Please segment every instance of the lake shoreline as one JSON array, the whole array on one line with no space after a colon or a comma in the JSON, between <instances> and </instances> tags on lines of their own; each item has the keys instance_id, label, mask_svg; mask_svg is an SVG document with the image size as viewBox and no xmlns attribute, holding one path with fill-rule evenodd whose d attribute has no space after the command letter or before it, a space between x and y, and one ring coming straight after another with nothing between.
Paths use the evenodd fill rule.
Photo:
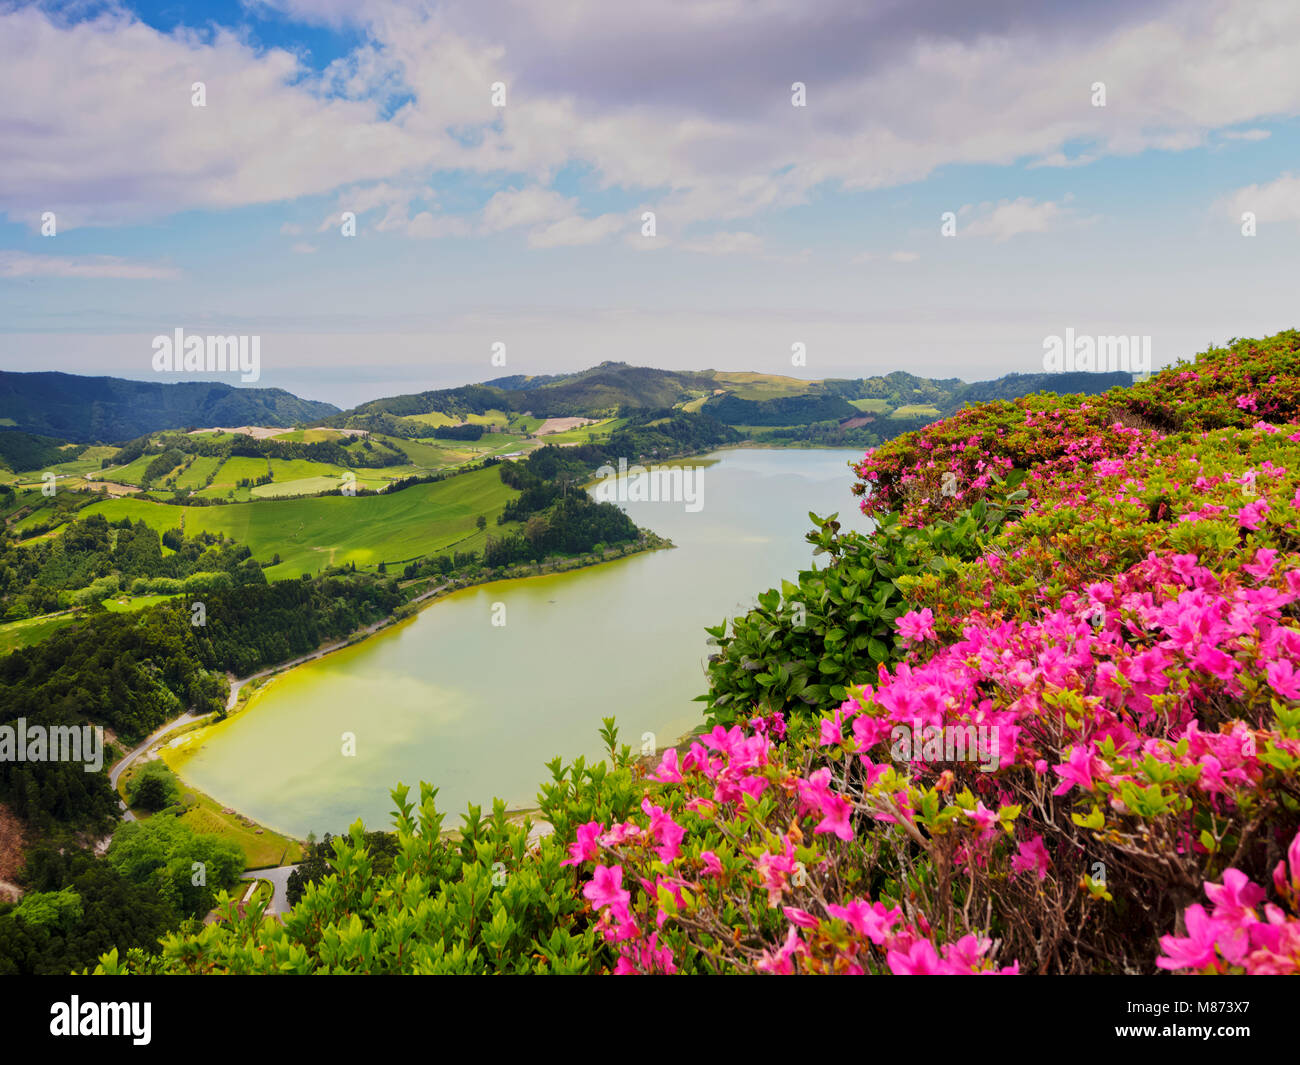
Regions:
<instances>
[{"instance_id":1,"label":"lake shoreline","mask_svg":"<svg viewBox=\"0 0 1300 1065\"><path fill-rule=\"evenodd\" d=\"M657 536L639 547L607 552L603 559L584 556L540 566L506 568L445 584L436 575L406 584L407 593L414 587L422 590L371 629L305 655L305 661L271 667L264 678L285 677L296 667L348 647L357 647L375 633L411 619L431 602L447 599L450 592L480 588L469 600L485 610L493 598L508 599L505 589L540 584L540 592L523 593L538 600L543 611L554 609L561 614L518 615L529 618L520 633L536 633L541 645L530 634L528 646L545 648L536 657L520 657L513 602L510 628L483 630L503 633L491 639L507 641L491 654L508 654L514 674L545 682L541 703L546 721L528 717L518 719L533 739L525 740L504 714L491 708L504 705L494 694L482 701L493 668L476 674L460 665L469 661L450 650L441 675L424 674L429 692L437 693L446 683L468 685L470 703L436 694L426 707L420 695L399 704L375 703L371 711L370 695L340 696L332 685L383 679L368 672L378 663L383 671L404 657L409 660L403 676L420 676L420 649L395 652L382 648L354 666L353 657L276 690L277 705L286 698L292 710L286 718L245 724L253 731L228 739L224 734L206 732L177 760L184 780L194 780L210 796L237 796L232 808L255 811L274 830L298 838L323 824L344 827L355 815L379 826L387 808L380 802L375 768L362 770L366 792L354 806L347 788L320 803L314 797L323 786L293 775L290 766L325 765L318 726L353 729L354 709L367 715L361 723L382 721L389 730L384 748L393 781L428 772L444 789L441 800L460 810L467 794L470 802L483 803L487 796L504 796L512 813L534 807L538 771L533 750L546 745L550 752L587 750L584 721L592 728L605 710L597 690L616 700L621 723L631 721L635 735L646 729L677 742L655 744L660 750L690 740L702 723L699 704L691 702L700 690L692 670L675 670L675 680L664 690L649 674L639 687L625 684L629 669L634 673L648 652L640 646L625 649L623 667L595 688L588 675L585 690L574 689L549 663L568 660L571 639L576 647L602 647L610 632L599 623L585 624L572 595L560 597L561 607L545 607L551 592L537 577L561 577L568 570L614 571L614 575L589 578L602 604L609 594L633 596L608 622L623 631L651 632L687 656L708 656L693 635L718 619L739 616L751 605L754 573L773 582L807 565L802 518L771 522L771 509L759 505L764 494L752 490L754 475L786 477L782 491L804 499L820 513L845 509L839 472L860 456L855 449L732 446L665 460L667 463L702 461L709 466L724 462L729 472L719 472L707 518L677 508L632 507L631 516L641 527L663 528L673 539ZM621 578L623 567L605 567L604 562L654 554L658 546L685 546L692 562L651 564L644 561ZM440 735L447 737L441 748L430 747L431 762L424 762L392 740L393 728L409 728L411 738ZM295 727L295 736L314 736L317 753L307 762L295 755L282 764L275 753ZM701 589L711 588L709 617L697 609L658 608L652 629L646 629L643 607L651 603L696 603ZM453 634L464 630L460 608L429 631L442 647L466 648ZM282 811L276 800L281 778L295 781ZM211 745L200 766L186 765L199 743ZM562 618L566 636L558 643L552 634ZM489 584L502 586L501 596L480 589ZM538 697L534 693L520 694L521 706ZM249 777L249 766L262 765L264 770Z\"/></svg>"},{"instance_id":2,"label":"lake shoreline","mask_svg":"<svg viewBox=\"0 0 1300 1065\"><path fill-rule=\"evenodd\" d=\"M203 715L185 724L199 727L184 729L187 735L199 734L250 709L257 696L265 691L269 682L338 651L361 645L372 637L413 619L426 609L454 593L485 584L526 581L562 573L597 567L650 552L675 548L673 542L648 530L643 530L644 535L631 550L619 551L610 547L602 558L561 559L571 565L556 564L546 568L545 561L528 565L534 572L483 575L475 578L452 581L420 594L397 607L391 614L343 639L321 645L313 651L240 678L229 676L231 688L227 701L225 716L214 720L214 714ZM300 843L305 840L266 821L254 821L236 810L236 814L250 823ZM194 791L200 790L185 779L177 769L168 763L182 786ZM182 715L173 722L163 724L168 730L187 716ZM240 706L239 693L246 688L250 692ZM507 810L513 816L536 807ZM252 681L266 682L248 689Z\"/></svg>"}]
</instances>

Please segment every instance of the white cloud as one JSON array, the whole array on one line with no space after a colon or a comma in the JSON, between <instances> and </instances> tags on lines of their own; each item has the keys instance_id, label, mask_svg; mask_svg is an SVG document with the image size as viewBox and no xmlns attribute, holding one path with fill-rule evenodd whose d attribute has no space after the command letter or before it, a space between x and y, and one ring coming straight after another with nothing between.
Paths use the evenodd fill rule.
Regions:
<instances>
[{"instance_id":1,"label":"white cloud","mask_svg":"<svg viewBox=\"0 0 1300 1065\"><path fill-rule=\"evenodd\" d=\"M1022 234L1046 232L1071 216L1071 211L1060 203L1049 201L1038 202L1026 196L1013 200L1003 200L996 204L984 203L977 208L970 205L963 206L958 212L959 220L968 215L970 219L959 222L957 234L966 237L989 237L1000 242Z\"/></svg>"},{"instance_id":2,"label":"white cloud","mask_svg":"<svg viewBox=\"0 0 1300 1065\"><path fill-rule=\"evenodd\" d=\"M174 267L132 261L113 256L99 255L72 257L33 255L17 251L0 251L0 278L37 277L66 278L105 278L135 280L173 279L181 275Z\"/></svg>"},{"instance_id":3,"label":"white cloud","mask_svg":"<svg viewBox=\"0 0 1300 1065\"><path fill-rule=\"evenodd\" d=\"M920 259L920 254L915 252L899 250L891 253L890 260L897 263L910 263Z\"/></svg>"},{"instance_id":4,"label":"white cloud","mask_svg":"<svg viewBox=\"0 0 1300 1065\"><path fill-rule=\"evenodd\" d=\"M576 215L559 220L530 232L528 240L530 246L540 248L594 244L602 241L628 229L631 224L627 216L610 213L591 218L585 218Z\"/></svg>"},{"instance_id":5,"label":"white cloud","mask_svg":"<svg viewBox=\"0 0 1300 1065\"><path fill-rule=\"evenodd\" d=\"M482 229L489 234L517 227L550 224L574 214L576 210L576 201L566 199L553 190L535 186L521 189L504 189L494 194L482 210Z\"/></svg>"},{"instance_id":6,"label":"white cloud","mask_svg":"<svg viewBox=\"0 0 1300 1065\"><path fill-rule=\"evenodd\" d=\"M1220 202L1220 208L1235 220L1239 220L1242 212L1253 212L1259 222L1277 222L1300 221L1300 176L1287 172L1271 182L1264 184L1253 184L1239 189Z\"/></svg>"},{"instance_id":7,"label":"white cloud","mask_svg":"<svg viewBox=\"0 0 1300 1065\"><path fill-rule=\"evenodd\" d=\"M56 210L62 231L80 225L131 223L190 209L215 209L282 201L329 191L345 183L370 180L461 154L452 138L414 137L397 123L378 121L374 103L322 98L296 58L281 49L257 52L232 32L163 34L117 10L69 26L34 6L0 12L0 100L22 103L20 115L12 106L5 127L5 150L0 157L0 199L9 218L36 226L42 210ZM206 107L191 106L191 85L198 80L206 85Z\"/></svg>"},{"instance_id":8,"label":"white cloud","mask_svg":"<svg viewBox=\"0 0 1300 1065\"><path fill-rule=\"evenodd\" d=\"M1247 141L1259 141L1267 139L1271 136L1271 132L1267 130L1256 128L1242 130L1228 130L1222 131L1221 136L1228 139Z\"/></svg>"},{"instance_id":9,"label":"white cloud","mask_svg":"<svg viewBox=\"0 0 1300 1065\"><path fill-rule=\"evenodd\" d=\"M318 250L317 246L306 242L297 242L292 245L291 250L297 254L314 254Z\"/></svg>"},{"instance_id":10,"label":"white cloud","mask_svg":"<svg viewBox=\"0 0 1300 1065\"><path fill-rule=\"evenodd\" d=\"M221 29L163 34L117 10L71 25L33 5L0 13L0 100L22 101L22 114L7 123L0 165L0 199L10 217L36 225L41 210L59 211L61 227L138 221L187 210L282 202L348 187L415 188L446 170L501 176L544 190L564 165L585 164L598 184L654 195L662 235L682 241L695 223L725 223L808 202L815 190L879 188L920 180L940 167L966 164L1068 167L1108 155L1197 147L1215 131L1300 114L1300 79L1293 73L1300 9L1292 0L1179 0L1110 6L1105 17L1089 17L1085 6L1045 6L1017 20L929 3L868 5L830 0L808 10L771 0L693 4L648 0L634 12L596 0L539 6L515 0L454 0L436 7L412 0L279 0L273 5L311 22L360 26L364 42L318 76L280 48L259 50L238 34ZM621 231L613 218L577 209L516 224L500 206L481 232L521 227L535 245L609 239ZM374 231L415 235L455 229L429 208L390 200ZM788 70L808 71L809 107L790 107ZM488 87L498 79L508 85L508 107L492 108ZM1109 106L1091 107L1090 85L1105 80ZM190 83L206 83L207 107L190 107ZM391 117L386 105L410 95Z\"/></svg>"},{"instance_id":11,"label":"white cloud","mask_svg":"<svg viewBox=\"0 0 1300 1065\"><path fill-rule=\"evenodd\" d=\"M1073 168L1086 165L1092 162L1097 158L1095 155L1085 154L1072 157L1067 157L1064 152L1057 151L1034 161L1028 164L1027 169L1046 168Z\"/></svg>"}]
</instances>

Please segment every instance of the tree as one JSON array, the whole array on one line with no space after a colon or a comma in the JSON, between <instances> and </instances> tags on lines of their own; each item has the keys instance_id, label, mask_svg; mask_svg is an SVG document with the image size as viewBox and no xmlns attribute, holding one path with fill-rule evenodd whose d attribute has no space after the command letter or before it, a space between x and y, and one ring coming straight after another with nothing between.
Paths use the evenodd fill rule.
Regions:
<instances>
[{"instance_id":1,"label":"tree","mask_svg":"<svg viewBox=\"0 0 1300 1065\"><path fill-rule=\"evenodd\" d=\"M126 788L129 805L156 812L176 803L180 796L180 789L176 778L161 760L147 762L131 779Z\"/></svg>"},{"instance_id":2,"label":"tree","mask_svg":"<svg viewBox=\"0 0 1300 1065\"><path fill-rule=\"evenodd\" d=\"M122 876L135 883L152 885L159 895L173 904L185 916L201 916L212 907L217 889L233 887L245 865L244 852L235 842L206 834L197 834L171 814L160 814L146 821L124 822L117 830L107 853L108 861Z\"/></svg>"}]
</instances>

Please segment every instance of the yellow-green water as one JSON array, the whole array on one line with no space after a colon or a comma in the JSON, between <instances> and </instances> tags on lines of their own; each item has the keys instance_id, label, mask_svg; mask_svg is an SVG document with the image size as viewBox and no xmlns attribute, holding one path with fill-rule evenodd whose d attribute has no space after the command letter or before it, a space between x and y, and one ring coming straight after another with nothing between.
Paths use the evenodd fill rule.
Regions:
<instances>
[{"instance_id":1,"label":"yellow-green water","mask_svg":"<svg viewBox=\"0 0 1300 1065\"><path fill-rule=\"evenodd\" d=\"M515 806L532 806L549 758L598 755L601 717L616 716L623 740L638 749L647 731L659 746L670 745L699 722L708 646L703 628L750 608L758 594L791 578L812 560L807 513L838 511L846 527L867 528L850 492L852 451L742 449L718 452L705 461L703 509L689 514L681 502L626 503L632 520L673 540L677 547L562 574L476 586L451 595L398 626L276 678L247 710L201 734L201 743L171 759L191 784L268 826L297 836L341 830L361 816L369 827L389 827L393 784L435 783L450 828L470 801L489 807L495 795ZM355 755L344 754L347 734L355 737Z\"/></svg>"}]
</instances>

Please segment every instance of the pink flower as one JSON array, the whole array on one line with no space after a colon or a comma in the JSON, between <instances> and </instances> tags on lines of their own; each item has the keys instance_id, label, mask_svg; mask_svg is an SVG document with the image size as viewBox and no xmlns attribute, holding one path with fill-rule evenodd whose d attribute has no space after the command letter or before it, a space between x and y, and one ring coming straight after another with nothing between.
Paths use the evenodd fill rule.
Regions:
<instances>
[{"instance_id":1,"label":"pink flower","mask_svg":"<svg viewBox=\"0 0 1300 1065\"><path fill-rule=\"evenodd\" d=\"M1204 890L1214 905L1213 918L1218 925L1217 944L1225 959L1234 964L1241 964L1249 951L1249 928L1258 922L1258 916L1253 908L1266 898L1263 889L1253 883L1239 870L1230 868L1225 871L1222 884L1204 883Z\"/></svg>"},{"instance_id":2,"label":"pink flower","mask_svg":"<svg viewBox=\"0 0 1300 1065\"><path fill-rule=\"evenodd\" d=\"M598 864L594 871L592 880L584 886L583 894L597 910L609 906L615 914L626 914L627 907L630 902L630 893L622 888L623 871L621 866L608 867Z\"/></svg>"},{"instance_id":3,"label":"pink flower","mask_svg":"<svg viewBox=\"0 0 1300 1065\"><path fill-rule=\"evenodd\" d=\"M794 971L793 958L807 954L807 947L799 938L797 926L791 925L784 943L775 953L764 952L755 966L758 971L790 976Z\"/></svg>"},{"instance_id":4,"label":"pink flower","mask_svg":"<svg viewBox=\"0 0 1300 1065\"><path fill-rule=\"evenodd\" d=\"M812 774L808 780L798 782L801 804L806 808L814 808L822 815L822 819L814 830L815 834L832 833L842 840L847 841L853 839L853 834L849 821L853 806L841 796L831 791L829 787L831 772L829 768L823 767Z\"/></svg>"},{"instance_id":5,"label":"pink flower","mask_svg":"<svg viewBox=\"0 0 1300 1065\"><path fill-rule=\"evenodd\" d=\"M783 912L793 925L805 928L816 928L820 922L816 917L804 910L788 906L783 908Z\"/></svg>"},{"instance_id":6,"label":"pink flower","mask_svg":"<svg viewBox=\"0 0 1300 1065\"><path fill-rule=\"evenodd\" d=\"M1186 909L1184 915L1188 936L1184 938L1168 935L1160 937L1160 944L1166 956L1155 959L1157 967L1168 970L1187 968L1202 969L1215 965L1217 961L1215 943L1219 930L1219 924L1211 919L1200 904L1193 904Z\"/></svg>"},{"instance_id":7,"label":"pink flower","mask_svg":"<svg viewBox=\"0 0 1300 1065\"><path fill-rule=\"evenodd\" d=\"M1029 872L1036 872L1040 882L1046 878L1049 862L1049 857L1041 836L1037 834L1027 841L1022 841L1019 845L1018 852L1012 859L1013 874L1019 874Z\"/></svg>"},{"instance_id":8,"label":"pink flower","mask_svg":"<svg viewBox=\"0 0 1300 1065\"><path fill-rule=\"evenodd\" d=\"M784 842L784 854L765 853L759 856L756 862L756 867L763 880L769 896L769 905L774 906L779 904L790 875L795 870L794 847L787 838Z\"/></svg>"},{"instance_id":9,"label":"pink flower","mask_svg":"<svg viewBox=\"0 0 1300 1065\"><path fill-rule=\"evenodd\" d=\"M925 608L920 611L909 611L898 618L895 623L896 627L901 635L908 640L919 642L931 639L936 639L937 635L933 626L934 618L933 612L929 608Z\"/></svg>"},{"instance_id":10,"label":"pink flower","mask_svg":"<svg viewBox=\"0 0 1300 1065\"><path fill-rule=\"evenodd\" d=\"M1088 751L1081 747L1074 747L1066 764L1051 767L1063 780L1052 793L1057 796L1067 793L1075 784L1088 791L1093 789L1092 759Z\"/></svg>"},{"instance_id":11,"label":"pink flower","mask_svg":"<svg viewBox=\"0 0 1300 1065\"><path fill-rule=\"evenodd\" d=\"M1279 862L1275 869L1273 879L1279 895L1285 898L1293 894L1300 903L1300 833L1296 834L1288 849L1286 862ZM1291 874L1288 879L1287 872L1287 865Z\"/></svg>"},{"instance_id":12,"label":"pink flower","mask_svg":"<svg viewBox=\"0 0 1300 1065\"><path fill-rule=\"evenodd\" d=\"M588 861L593 861L600 853L599 838L603 831L603 826L598 822L592 821L578 827L575 841L569 845L568 850L571 857L560 864L563 865L578 865Z\"/></svg>"},{"instance_id":13,"label":"pink flower","mask_svg":"<svg viewBox=\"0 0 1300 1065\"><path fill-rule=\"evenodd\" d=\"M986 836L998 823L997 814L987 809L981 799L974 810L965 810L966 815L974 821L982 837Z\"/></svg>"},{"instance_id":14,"label":"pink flower","mask_svg":"<svg viewBox=\"0 0 1300 1065\"><path fill-rule=\"evenodd\" d=\"M701 852L699 856L704 868L701 874L703 876L719 876L722 871L722 865L717 855L712 850L706 850Z\"/></svg>"},{"instance_id":15,"label":"pink flower","mask_svg":"<svg viewBox=\"0 0 1300 1065\"><path fill-rule=\"evenodd\" d=\"M1278 550L1261 548L1256 551L1254 563L1244 565L1240 568L1245 572L1262 580L1269 576L1275 563Z\"/></svg>"},{"instance_id":16,"label":"pink flower","mask_svg":"<svg viewBox=\"0 0 1300 1065\"><path fill-rule=\"evenodd\" d=\"M670 748L664 751L660 764L656 771L648 774L650 779L663 783L678 783L683 780L678 762L678 752L676 748Z\"/></svg>"},{"instance_id":17,"label":"pink flower","mask_svg":"<svg viewBox=\"0 0 1300 1065\"><path fill-rule=\"evenodd\" d=\"M843 920L851 927L856 934L865 936L878 946L883 944L895 925L901 920L902 914L898 907L888 911L880 902L870 903L863 900L853 900L846 906L831 904L827 906L827 911L832 917Z\"/></svg>"},{"instance_id":18,"label":"pink flower","mask_svg":"<svg viewBox=\"0 0 1300 1065\"><path fill-rule=\"evenodd\" d=\"M1269 686L1280 696L1287 699L1300 699L1300 676L1289 661L1281 660L1266 664L1266 674Z\"/></svg>"},{"instance_id":19,"label":"pink flower","mask_svg":"<svg viewBox=\"0 0 1300 1065\"><path fill-rule=\"evenodd\" d=\"M887 951L886 960L892 973L896 975L937 975L943 972L940 960L932 944L926 938L913 943L906 953L896 950Z\"/></svg>"},{"instance_id":20,"label":"pink flower","mask_svg":"<svg viewBox=\"0 0 1300 1065\"><path fill-rule=\"evenodd\" d=\"M1258 530L1265 514L1271 509L1268 503L1261 499L1240 509L1237 514L1237 519L1240 527L1253 531Z\"/></svg>"},{"instance_id":21,"label":"pink flower","mask_svg":"<svg viewBox=\"0 0 1300 1065\"><path fill-rule=\"evenodd\" d=\"M822 718L820 725L820 746L836 746L844 743L844 737L840 721L840 715L837 710L833 718Z\"/></svg>"},{"instance_id":22,"label":"pink flower","mask_svg":"<svg viewBox=\"0 0 1300 1065\"><path fill-rule=\"evenodd\" d=\"M661 861L669 865L679 854L681 841L685 834L685 829L676 824L670 815L666 814L662 807L652 805L647 797L642 803L642 810L650 819L648 830L661 844L656 850Z\"/></svg>"}]
</instances>

